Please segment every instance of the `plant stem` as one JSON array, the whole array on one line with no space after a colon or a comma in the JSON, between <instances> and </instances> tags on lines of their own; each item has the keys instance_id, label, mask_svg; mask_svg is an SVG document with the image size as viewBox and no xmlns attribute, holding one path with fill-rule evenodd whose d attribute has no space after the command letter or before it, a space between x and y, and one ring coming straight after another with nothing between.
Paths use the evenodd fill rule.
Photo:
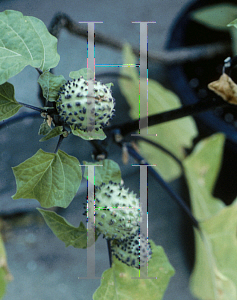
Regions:
<instances>
[{"instance_id":1,"label":"plant stem","mask_svg":"<svg viewBox=\"0 0 237 300\"><path fill-rule=\"evenodd\" d=\"M23 106L31 109L37 111L42 112L46 111L44 109L37 107L27 104L20 102L18 102L19 104Z\"/></svg>"},{"instance_id":2,"label":"plant stem","mask_svg":"<svg viewBox=\"0 0 237 300\"><path fill-rule=\"evenodd\" d=\"M231 49L231 45L224 43L215 43L204 45L192 46L170 51L164 50L157 51L153 53L149 51L149 58L155 62L168 65L177 64L183 63L191 60L192 61L204 58L205 59L209 59L221 54L225 53ZM49 27L49 32L53 35L58 38L61 30L64 28L68 30L71 33L81 37L88 38L88 32L87 27L81 25L76 22L70 18L67 14L63 13L57 13L54 17ZM95 33L95 43L103 44L118 50L122 50L124 44L119 40L100 33ZM135 55L139 57L140 55L140 49L133 47L132 49Z\"/></svg>"},{"instance_id":3,"label":"plant stem","mask_svg":"<svg viewBox=\"0 0 237 300\"><path fill-rule=\"evenodd\" d=\"M108 153L105 148L101 145L100 141L94 140L90 140L90 142L94 148L93 154L96 160L98 159L96 158L100 155L104 156L106 158L108 155Z\"/></svg>"},{"instance_id":4,"label":"plant stem","mask_svg":"<svg viewBox=\"0 0 237 300\"><path fill-rule=\"evenodd\" d=\"M201 101L197 103L181 107L181 108L176 109L148 116L148 127L163 123L181 118L188 116L196 115L196 114L219 107L227 107L231 105L229 104L223 100L219 99L214 99L210 101ZM140 129L139 124L139 119L136 120L127 122L120 125L114 125L104 129L106 130L104 131L109 131L117 129L121 130L120 131L122 136L125 136L130 133L135 132Z\"/></svg>"},{"instance_id":5,"label":"plant stem","mask_svg":"<svg viewBox=\"0 0 237 300\"><path fill-rule=\"evenodd\" d=\"M64 138L62 134L59 136L59 139L55 150L54 153L58 153L57 152L61 145Z\"/></svg>"},{"instance_id":6,"label":"plant stem","mask_svg":"<svg viewBox=\"0 0 237 300\"><path fill-rule=\"evenodd\" d=\"M111 245L111 241L109 238L107 241L107 245L109 257L110 269L112 266L112 258Z\"/></svg>"},{"instance_id":7,"label":"plant stem","mask_svg":"<svg viewBox=\"0 0 237 300\"><path fill-rule=\"evenodd\" d=\"M39 75L41 75L43 73L41 69L37 68L36 69Z\"/></svg>"},{"instance_id":8,"label":"plant stem","mask_svg":"<svg viewBox=\"0 0 237 300\"><path fill-rule=\"evenodd\" d=\"M0 127L1 129L7 126L11 125L11 123L14 123L18 121L21 121L22 119L29 118L41 117L39 113L33 112L29 113L25 112L26 113L22 113L16 116L14 116L8 119L4 120L1 122L0 123Z\"/></svg>"},{"instance_id":9,"label":"plant stem","mask_svg":"<svg viewBox=\"0 0 237 300\"><path fill-rule=\"evenodd\" d=\"M198 229L200 229L199 226L198 222L194 216L193 215L191 211L185 203L183 199L177 195L156 171L150 166L148 166L148 170L154 175L156 179L159 183L182 209L183 209L188 216L192 222L193 226L197 228ZM132 147L128 145L127 147L128 147L129 154L132 155L135 159L139 161L139 164L145 165L149 165L148 164L144 159L144 158L137 153Z\"/></svg>"}]
</instances>

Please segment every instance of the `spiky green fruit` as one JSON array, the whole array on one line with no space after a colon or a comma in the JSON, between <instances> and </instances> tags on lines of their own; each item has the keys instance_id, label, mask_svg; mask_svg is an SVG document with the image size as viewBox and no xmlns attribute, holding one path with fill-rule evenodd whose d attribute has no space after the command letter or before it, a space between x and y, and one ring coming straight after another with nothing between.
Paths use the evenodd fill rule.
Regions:
<instances>
[{"instance_id":1,"label":"spiky green fruit","mask_svg":"<svg viewBox=\"0 0 237 300\"><path fill-rule=\"evenodd\" d=\"M138 268L140 263L140 266L145 266L147 262L151 259L152 252L150 244L144 236L139 237L139 233L137 231L137 234L122 241L114 241L113 240L111 249L113 254L121 261L129 266L132 266Z\"/></svg>"},{"instance_id":2,"label":"spiky green fruit","mask_svg":"<svg viewBox=\"0 0 237 300\"><path fill-rule=\"evenodd\" d=\"M104 127L112 117L114 114L115 99L112 97L111 90L105 85L98 81L90 81L93 86L93 94L88 95L88 89L89 81L84 79L83 77L78 78L80 79L75 79L66 83L61 87L57 101L56 107L62 121L63 121L69 125L74 125L74 127L79 129L83 131L91 131L94 129L98 131L99 129Z\"/></svg>"},{"instance_id":3,"label":"spiky green fruit","mask_svg":"<svg viewBox=\"0 0 237 300\"><path fill-rule=\"evenodd\" d=\"M133 192L129 192L129 189L125 189L123 185L110 181L110 183L95 187L95 225L99 232L103 234L105 238L110 239L118 239L122 240L127 238L128 236L135 235L139 228L140 216L140 207L139 200Z\"/></svg>"}]
</instances>

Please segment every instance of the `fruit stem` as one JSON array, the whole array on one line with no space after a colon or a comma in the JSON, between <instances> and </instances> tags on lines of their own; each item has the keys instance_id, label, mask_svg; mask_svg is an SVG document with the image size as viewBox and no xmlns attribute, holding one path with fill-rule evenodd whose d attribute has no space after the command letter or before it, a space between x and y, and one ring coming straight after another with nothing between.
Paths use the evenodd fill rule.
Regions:
<instances>
[{"instance_id":1,"label":"fruit stem","mask_svg":"<svg viewBox=\"0 0 237 300\"><path fill-rule=\"evenodd\" d=\"M59 139L55 150L54 153L58 153L57 152L61 145L64 138L65 137L61 134L59 137Z\"/></svg>"},{"instance_id":2,"label":"fruit stem","mask_svg":"<svg viewBox=\"0 0 237 300\"><path fill-rule=\"evenodd\" d=\"M112 259L111 244L111 240L109 239L107 239L107 245L109 257L110 269L112 266Z\"/></svg>"},{"instance_id":3,"label":"fruit stem","mask_svg":"<svg viewBox=\"0 0 237 300\"><path fill-rule=\"evenodd\" d=\"M40 76L42 74L43 72L41 69L37 68L36 69Z\"/></svg>"},{"instance_id":4,"label":"fruit stem","mask_svg":"<svg viewBox=\"0 0 237 300\"><path fill-rule=\"evenodd\" d=\"M93 154L96 161L97 159L100 155L104 156L105 159L108 155L108 152L106 150L101 144L102 143L98 143L100 142L96 140L91 140L90 142L94 148Z\"/></svg>"}]
</instances>

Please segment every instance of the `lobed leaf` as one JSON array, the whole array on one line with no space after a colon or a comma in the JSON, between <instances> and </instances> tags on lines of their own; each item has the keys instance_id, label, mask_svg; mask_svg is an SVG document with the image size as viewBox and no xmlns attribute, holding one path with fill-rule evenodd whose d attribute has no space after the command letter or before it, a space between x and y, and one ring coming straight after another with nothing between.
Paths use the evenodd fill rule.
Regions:
<instances>
[{"instance_id":1,"label":"lobed leaf","mask_svg":"<svg viewBox=\"0 0 237 300\"><path fill-rule=\"evenodd\" d=\"M146 299L153 300L162 300L170 279L174 274L174 269L170 264L167 257L164 252L163 248L160 246L156 246L153 241L150 241L152 250L152 259L148 263L148 277L156 277L156 279L132 279L132 277L139 277L139 270L133 267L128 266L117 259L113 255L113 262L112 267L103 273L100 287L96 290L93 296L93 300L135 300L142 300Z\"/></svg>"},{"instance_id":2,"label":"lobed leaf","mask_svg":"<svg viewBox=\"0 0 237 300\"><path fill-rule=\"evenodd\" d=\"M223 202L213 197L212 194L221 164L223 152L223 149L225 138L223 134L215 134L209 138L204 140L197 145L191 155L188 156L183 162L185 170L185 174L189 186L190 196L192 200L192 208L198 220L203 220L207 219L211 217L217 213L225 206Z\"/></svg>"},{"instance_id":3,"label":"lobed leaf","mask_svg":"<svg viewBox=\"0 0 237 300\"><path fill-rule=\"evenodd\" d=\"M237 213L237 201L230 206L228 206L219 211L219 213L200 223L203 234L203 238L201 239L199 234L195 231L196 247L196 251L195 265L190 280L190 287L192 292L198 299L231 300L237 299L237 246L236 235L237 221L236 217Z\"/></svg>"},{"instance_id":4,"label":"lobed leaf","mask_svg":"<svg viewBox=\"0 0 237 300\"><path fill-rule=\"evenodd\" d=\"M1 34L0 43L0 84L4 83L10 78L21 72L27 65L33 66L32 67L41 69L43 72L52 68L58 64L60 58L57 52L57 39L49 33L44 23L40 20L34 17L29 16L25 16L20 12L12 10L7 10L0 13L0 30Z\"/></svg>"},{"instance_id":5,"label":"lobed leaf","mask_svg":"<svg viewBox=\"0 0 237 300\"><path fill-rule=\"evenodd\" d=\"M52 102L57 100L59 91L61 86L66 82L65 78L62 75L58 76L57 76L53 74L48 71L43 72L38 79L38 83L39 83L42 89L43 95L46 100Z\"/></svg>"},{"instance_id":6,"label":"lobed leaf","mask_svg":"<svg viewBox=\"0 0 237 300\"><path fill-rule=\"evenodd\" d=\"M84 249L87 248L87 239L88 233L87 229L83 223L81 222L79 226L75 227L69 223L66 219L60 216L54 212L41 209L38 208L38 210L42 215L45 221L49 227L53 232L60 240L64 242L66 247L71 246ZM95 242L91 240L88 244L90 246ZM95 241L97 240L98 236L96 232L95 233Z\"/></svg>"},{"instance_id":7,"label":"lobed leaf","mask_svg":"<svg viewBox=\"0 0 237 300\"><path fill-rule=\"evenodd\" d=\"M194 216L199 220L199 224L202 232L201 237L198 231L195 232L196 255L195 264L190 280L190 284L192 292L198 299L229 300L235 300L237 297L237 242L236 238L237 218L237 200L233 202L231 206L226 206L222 201L213 197L212 193L217 176L220 168L223 151L224 139L224 134L216 134L202 141L195 147L195 151L184 161L185 174L188 182L190 192L192 208Z\"/></svg>"},{"instance_id":8,"label":"lobed leaf","mask_svg":"<svg viewBox=\"0 0 237 300\"><path fill-rule=\"evenodd\" d=\"M104 182L105 184L110 183L108 182L112 180L114 182L120 183L121 181L121 172L120 168L118 164L112 160L108 159L105 159L98 162L94 162L92 163L84 161L83 162L84 165L104 165L102 166L95 167L95 183L94 181L95 186L100 185ZM86 179L87 179L88 173L88 168L85 168L84 177Z\"/></svg>"},{"instance_id":9,"label":"lobed leaf","mask_svg":"<svg viewBox=\"0 0 237 300\"><path fill-rule=\"evenodd\" d=\"M18 111L22 106L15 100L15 96L14 87L13 85L7 82L3 83L5 84L0 85L0 121L2 121L9 118L17 113Z\"/></svg>"},{"instance_id":10,"label":"lobed leaf","mask_svg":"<svg viewBox=\"0 0 237 300\"><path fill-rule=\"evenodd\" d=\"M148 134L157 134L157 136L147 136L146 138L161 145L167 149L181 160L184 159L185 155L184 148L191 148L193 138L197 135L197 131L195 123L191 117L186 117L184 118L153 126L148 128ZM149 163L156 165L155 169L167 180L171 180L177 178L181 173L180 166L169 156L154 146L150 145L143 141L139 141L141 152ZM166 111L180 107L181 105L179 98L172 92L164 88L156 81L149 79L148 82L148 114L151 115L157 113ZM139 77L135 68L131 67L121 68L122 74L131 78L130 80L122 78L119 79L119 85L122 93L126 98L131 108L131 112L130 114L133 119L139 119ZM124 63L135 64L135 57L133 54L130 46L125 45L123 51ZM147 84L145 79L141 78L141 84Z\"/></svg>"},{"instance_id":11,"label":"lobed leaf","mask_svg":"<svg viewBox=\"0 0 237 300\"><path fill-rule=\"evenodd\" d=\"M65 208L70 204L78 189L82 178L80 163L75 157L71 156L60 150L56 153L47 153L40 149L36 154L19 165L13 168L14 175L16 179L17 189L17 193L11 198L16 199L22 198L26 199L31 198L36 199L40 202L41 206L46 208L56 206Z\"/></svg>"}]
</instances>

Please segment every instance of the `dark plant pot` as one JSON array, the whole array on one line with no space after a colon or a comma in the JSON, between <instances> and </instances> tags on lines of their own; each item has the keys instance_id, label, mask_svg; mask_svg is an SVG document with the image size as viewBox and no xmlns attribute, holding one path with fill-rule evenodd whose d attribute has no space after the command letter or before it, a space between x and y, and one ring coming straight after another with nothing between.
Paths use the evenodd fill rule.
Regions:
<instances>
[{"instance_id":1,"label":"dark plant pot","mask_svg":"<svg viewBox=\"0 0 237 300\"><path fill-rule=\"evenodd\" d=\"M200 134L198 140L216 132L223 132L226 136L226 140L223 163L214 192L214 196L221 198L226 204L230 204L235 199L237 192L237 171L237 107L231 105L227 108L223 109L217 109L203 113L198 114L195 118ZM218 79L222 72L223 62L225 58L232 55L232 53L226 53L211 59L203 59L169 67L169 77L175 91L179 96L183 104L186 105L199 102L200 100L218 98L214 93L207 88L208 83ZM217 42L225 42L230 44L231 38L227 32L212 30L191 20L190 16L190 12L202 7L227 2L223 0L199 0L186 7L174 23L168 42L167 47L169 50L191 46ZM236 0L228 0L228 3L236 4ZM234 73L232 77L234 80Z\"/></svg>"}]
</instances>

